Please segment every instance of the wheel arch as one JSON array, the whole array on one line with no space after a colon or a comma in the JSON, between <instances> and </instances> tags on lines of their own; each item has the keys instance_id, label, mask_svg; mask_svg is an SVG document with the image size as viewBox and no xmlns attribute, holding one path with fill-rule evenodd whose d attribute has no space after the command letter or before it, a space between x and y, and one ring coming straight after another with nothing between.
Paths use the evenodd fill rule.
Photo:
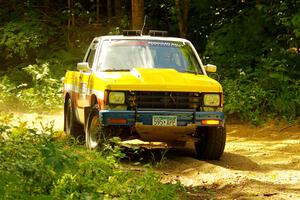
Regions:
<instances>
[{"instance_id":1,"label":"wheel arch","mask_svg":"<svg viewBox=\"0 0 300 200\"><path fill-rule=\"evenodd\" d=\"M96 95L97 94L93 94L91 95L90 104L91 106L89 107L92 107L96 104L98 104L98 99Z\"/></svg>"},{"instance_id":2,"label":"wheel arch","mask_svg":"<svg viewBox=\"0 0 300 200\"><path fill-rule=\"evenodd\" d=\"M90 113L92 109L95 104L98 104L98 99L96 95L97 94L92 94L90 98L90 105L89 107L85 107L84 110L84 125L86 126L87 121Z\"/></svg>"},{"instance_id":3,"label":"wheel arch","mask_svg":"<svg viewBox=\"0 0 300 200\"><path fill-rule=\"evenodd\" d=\"M65 94L64 101L64 131L66 131L66 118L67 104L68 99L72 98L71 97L71 96L68 92Z\"/></svg>"}]
</instances>

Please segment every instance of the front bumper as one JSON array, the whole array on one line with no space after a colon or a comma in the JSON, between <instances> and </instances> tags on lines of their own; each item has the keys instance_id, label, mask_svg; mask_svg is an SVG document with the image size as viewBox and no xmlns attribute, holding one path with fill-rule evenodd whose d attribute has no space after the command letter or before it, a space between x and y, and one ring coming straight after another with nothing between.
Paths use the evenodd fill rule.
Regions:
<instances>
[{"instance_id":1,"label":"front bumper","mask_svg":"<svg viewBox=\"0 0 300 200\"><path fill-rule=\"evenodd\" d=\"M182 111L173 110L169 111L159 111L155 110L147 111L142 110L132 111L126 111L104 110L100 110L99 113L101 124L105 126L127 126L132 127L136 125L136 124L150 126L152 125L153 116L159 116L157 115L166 116L177 116L177 127L182 127L191 125L195 125L196 127L207 126L224 126L225 121L223 112L204 112ZM207 124L203 122L206 120L218 120L220 124Z\"/></svg>"}]
</instances>

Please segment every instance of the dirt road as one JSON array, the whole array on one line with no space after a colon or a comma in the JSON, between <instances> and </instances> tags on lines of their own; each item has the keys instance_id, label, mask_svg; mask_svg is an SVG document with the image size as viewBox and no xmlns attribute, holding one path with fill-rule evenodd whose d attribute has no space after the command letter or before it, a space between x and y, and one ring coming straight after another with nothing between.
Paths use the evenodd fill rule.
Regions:
<instances>
[{"instance_id":1,"label":"dirt road","mask_svg":"<svg viewBox=\"0 0 300 200\"><path fill-rule=\"evenodd\" d=\"M194 158L194 152L192 148L184 150L171 150L167 152L162 163L155 169L161 174L163 182L174 182L179 181L189 188L189 199L274 199L300 199L300 125L295 125L289 126L285 124L276 126L274 122L260 127L242 124L228 124L227 129L227 142L224 154L220 161L200 161ZM28 114L17 114L21 120L25 119L29 121L37 121L41 120L45 123L54 120L56 129L61 130L63 116L61 112L59 115L51 115L43 116ZM192 147L192 144L188 146Z\"/></svg>"},{"instance_id":2,"label":"dirt road","mask_svg":"<svg viewBox=\"0 0 300 200\"><path fill-rule=\"evenodd\" d=\"M163 180L167 182L178 180L185 185L190 187L190 198L193 199L289 199L300 199L300 126L276 125L272 123L259 127L241 124L228 124L227 129L227 142L225 152L220 161L211 161L207 162L194 159L194 152L191 150L183 152L175 151L168 151L166 163L159 170L163 177Z\"/></svg>"}]
</instances>

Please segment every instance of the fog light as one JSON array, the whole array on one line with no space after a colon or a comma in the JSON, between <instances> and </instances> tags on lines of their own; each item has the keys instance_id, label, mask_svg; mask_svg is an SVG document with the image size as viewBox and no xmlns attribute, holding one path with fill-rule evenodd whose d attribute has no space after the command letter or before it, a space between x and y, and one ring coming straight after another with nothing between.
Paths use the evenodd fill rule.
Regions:
<instances>
[{"instance_id":1,"label":"fog light","mask_svg":"<svg viewBox=\"0 0 300 200\"><path fill-rule=\"evenodd\" d=\"M108 121L109 124L127 124L127 119L119 118L109 118Z\"/></svg>"},{"instance_id":2,"label":"fog light","mask_svg":"<svg viewBox=\"0 0 300 200\"><path fill-rule=\"evenodd\" d=\"M204 125L219 125L220 124L220 120L214 120L211 119L207 120L201 120L201 124Z\"/></svg>"}]
</instances>

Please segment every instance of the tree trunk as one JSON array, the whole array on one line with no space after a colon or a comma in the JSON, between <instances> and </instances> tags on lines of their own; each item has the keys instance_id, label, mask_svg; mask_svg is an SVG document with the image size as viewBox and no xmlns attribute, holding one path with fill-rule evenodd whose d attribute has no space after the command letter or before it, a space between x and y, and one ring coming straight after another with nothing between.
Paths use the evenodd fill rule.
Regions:
<instances>
[{"instance_id":1,"label":"tree trunk","mask_svg":"<svg viewBox=\"0 0 300 200\"><path fill-rule=\"evenodd\" d=\"M72 13L72 27L75 27L75 13Z\"/></svg>"},{"instance_id":2,"label":"tree trunk","mask_svg":"<svg viewBox=\"0 0 300 200\"><path fill-rule=\"evenodd\" d=\"M143 25L144 15L144 0L131 0L132 14L132 29L135 30L141 30Z\"/></svg>"},{"instance_id":3,"label":"tree trunk","mask_svg":"<svg viewBox=\"0 0 300 200\"><path fill-rule=\"evenodd\" d=\"M70 32L71 22L71 18L70 14L68 18L67 31L67 47L69 47L71 42L70 41ZM68 0L68 11L70 12L69 15L71 12L71 0Z\"/></svg>"},{"instance_id":4,"label":"tree trunk","mask_svg":"<svg viewBox=\"0 0 300 200\"><path fill-rule=\"evenodd\" d=\"M71 10L71 0L68 0L68 11L70 14ZM68 24L67 28L70 29L71 23L71 18L69 14L68 20Z\"/></svg>"},{"instance_id":5,"label":"tree trunk","mask_svg":"<svg viewBox=\"0 0 300 200\"><path fill-rule=\"evenodd\" d=\"M110 21L112 15L112 11L111 0L107 0L107 13L108 21Z\"/></svg>"},{"instance_id":6,"label":"tree trunk","mask_svg":"<svg viewBox=\"0 0 300 200\"><path fill-rule=\"evenodd\" d=\"M117 18L123 16L122 1L123 0L115 0L114 8L115 10L115 14Z\"/></svg>"},{"instance_id":7,"label":"tree trunk","mask_svg":"<svg viewBox=\"0 0 300 200\"><path fill-rule=\"evenodd\" d=\"M188 28L187 24L188 18L189 4L190 6L190 0L176 0L175 2L177 9L177 18L178 22L179 32L180 37L185 38L186 38L186 36Z\"/></svg>"},{"instance_id":8,"label":"tree trunk","mask_svg":"<svg viewBox=\"0 0 300 200\"><path fill-rule=\"evenodd\" d=\"M68 0L68 9L69 13L68 24L68 28L70 28L70 26L73 26L74 28L75 24L75 15L73 9L73 0Z\"/></svg>"},{"instance_id":9,"label":"tree trunk","mask_svg":"<svg viewBox=\"0 0 300 200\"><path fill-rule=\"evenodd\" d=\"M100 17L99 18L100 12L100 0L97 0L96 3L96 22L99 23Z\"/></svg>"}]
</instances>

